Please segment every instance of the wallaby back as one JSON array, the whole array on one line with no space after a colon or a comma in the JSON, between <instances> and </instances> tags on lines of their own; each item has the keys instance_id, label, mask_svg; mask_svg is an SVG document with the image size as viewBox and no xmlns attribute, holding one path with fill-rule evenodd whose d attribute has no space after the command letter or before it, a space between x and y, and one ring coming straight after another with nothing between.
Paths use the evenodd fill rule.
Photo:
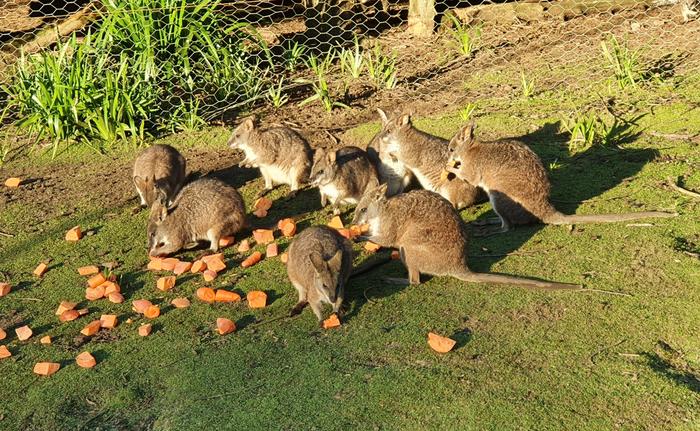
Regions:
<instances>
[{"instance_id":1,"label":"wallaby back","mask_svg":"<svg viewBox=\"0 0 700 431\"><path fill-rule=\"evenodd\" d=\"M378 176L381 184L387 184L387 196L393 196L404 191L408 186L413 178L411 173L406 166L395 157L390 155L382 150L382 143L380 138L384 135L380 131L372 139L367 148L367 153L370 160L374 165L377 170Z\"/></svg>"},{"instance_id":2,"label":"wallaby back","mask_svg":"<svg viewBox=\"0 0 700 431\"><path fill-rule=\"evenodd\" d=\"M135 159L132 177L133 181L141 200L141 205L150 207L156 198L157 190L161 190L169 200L173 198L184 184L186 173L186 162L183 156L174 148L168 145L157 144L146 149Z\"/></svg>"},{"instance_id":3,"label":"wallaby back","mask_svg":"<svg viewBox=\"0 0 700 431\"><path fill-rule=\"evenodd\" d=\"M314 158L314 162L311 172L311 183L319 187L322 197L322 205L327 197L334 206L341 204L356 204L368 188L373 188L379 185L379 181L376 169L370 160L366 152L357 147L347 146L335 151L331 150L317 149Z\"/></svg>"}]
</instances>

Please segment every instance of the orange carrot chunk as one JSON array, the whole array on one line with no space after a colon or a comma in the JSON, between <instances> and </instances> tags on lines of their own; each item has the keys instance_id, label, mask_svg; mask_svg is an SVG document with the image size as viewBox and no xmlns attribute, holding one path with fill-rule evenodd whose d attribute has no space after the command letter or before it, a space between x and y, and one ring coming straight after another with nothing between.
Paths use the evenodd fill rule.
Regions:
<instances>
[{"instance_id":1,"label":"orange carrot chunk","mask_svg":"<svg viewBox=\"0 0 700 431\"><path fill-rule=\"evenodd\" d=\"M210 282L214 280L217 276L217 274L215 271L208 269L203 272L203 278L205 282Z\"/></svg>"},{"instance_id":2,"label":"orange carrot chunk","mask_svg":"<svg viewBox=\"0 0 700 431\"><path fill-rule=\"evenodd\" d=\"M141 325L138 329L138 334L143 337L149 336L152 331L152 326L149 322L149 324L145 324Z\"/></svg>"},{"instance_id":3,"label":"orange carrot chunk","mask_svg":"<svg viewBox=\"0 0 700 431\"><path fill-rule=\"evenodd\" d=\"M36 375L49 376L55 373L60 369L60 364L58 363L44 362L40 362L35 365L33 371Z\"/></svg>"},{"instance_id":4,"label":"orange carrot chunk","mask_svg":"<svg viewBox=\"0 0 700 431\"><path fill-rule=\"evenodd\" d=\"M213 289L206 287L202 287L198 289L197 288L196 294L197 298L204 302L213 303L216 299L216 295Z\"/></svg>"},{"instance_id":5,"label":"orange carrot chunk","mask_svg":"<svg viewBox=\"0 0 700 431\"><path fill-rule=\"evenodd\" d=\"M202 272L207 269L207 266L205 262L201 260L196 260L192 265L190 271L192 274Z\"/></svg>"},{"instance_id":6,"label":"orange carrot chunk","mask_svg":"<svg viewBox=\"0 0 700 431\"><path fill-rule=\"evenodd\" d=\"M89 310L87 308L83 308L78 310L77 311L80 317L81 316L88 314Z\"/></svg>"},{"instance_id":7,"label":"orange carrot chunk","mask_svg":"<svg viewBox=\"0 0 700 431\"><path fill-rule=\"evenodd\" d=\"M227 318L217 318L216 323L217 327L217 331L218 331L220 335L225 335L233 332L236 330L236 326L234 322Z\"/></svg>"},{"instance_id":8,"label":"orange carrot chunk","mask_svg":"<svg viewBox=\"0 0 700 431\"><path fill-rule=\"evenodd\" d=\"M154 319L160 316L160 310L159 306L155 305L151 305L151 306L147 308L144 312L144 316L150 319Z\"/></svg>"},{"instance_id":9,"label":"orange carrot chunk","mask_svg":"<svg viewBox=\"0 0 700 431\"><path fill-rule=\"evenodd\" d=\"M76 226L67 231L65 235L65 239L66 241L75 242L79 241L82 237L82 232L80 226Z\"/></svg>"},{"instance_id":10,"label":"orange carrot chunk","mask_svg":"<svg viewBox=\"0 0 700 431\"><path fill-rule=\"evenodd\" d=\"M262 258L262 253L256 251L252 254L242 262L241 267L246 268L252 266L259 262Z\"/></svg>"},{"instance_id":11,"label":"orange carrot chunk","mask_svg":"<svg viewBox=\"0 0 700 431\"><path fill-rule=\"evenodd\" d=\"M96 361L94 357L88 352L81 352L76 358L76 362L79 367L86 368L91 368L95 366L96 365Z\"/></svg>"},{"instance_id":12,"label":"orange carrot chunk","mask_svg":"<svg viewBox=\"0 0 700 431\"><path fill-rule=\"evenodd\" d=\"M162 291L167 291L172 289L175 285L176 281L176 277L174 276L170 276L166 277L162 277L157 280L157 289L158 289Z\"/></svg>"},{"instance_id":13,"label":"orange carrot chunk","mask_svg":"<svg viewBox=\"0 0 700 431\"><path fill-rule=\"evenodd\" d=\"M94 320L84 327L80 332L82 334L86 336L92 336L94 335L100 330L101 326L101 321L99 320Z\"/></svg>"},{"instance_id":14,"label":"orange carrot chunk","mask_svg":"<svg viewBox=\"0 0 700 431\"><path fill-rule=\"evenodd\" d=\"M2 345L0 345L0 359L3 359L11 357L12 355L11 353L6 346Z\"/></svg>"},{"instance_id":15,"label":"orange carrot chunk","mask_svg":"<svg viewBox=\"0 0 700 431\"><path fill-rule=\"evenodd\" d=\"M181 261L174 267L173 272L176 275L180 275L186 272L190 271L193 265L191 262Z\"/></svg>"},{"instance_id":16,"label":"orange carrot chunk","mask_svg":"<svg viewBox=\"0 0 700 431\"><path fill-rule=\"evenodd\" d=\"M219 272L225 269L226 269L226 265L223 260L219 259L209 259L207 262L207 269L215 272Z\"/></svg>"},{"instance_id":17,"label":"orange carrot chunk","mask_svg":"<svg viewBox=\"0 0 700 431\"><path fill-rule=\"evenodd\" d=\"M52 340L50 336L46 335L48 336L45 336L40 339L40 343L46 345L52 344Z\"/></svg>"},{"instance_id":18,"label":"orange carrot chunk","mask_svg":"<svg viewBox=\"0 0 700 431\"><path fill-rule=\"evenodd\" d=\"M268 212L267 210L261 209L257 209L252 212L252 214L259 218L263 218L267 216Z\"/></svg>"},{"instance_id":19,"label":"orange carrot chunk","mask_svg":"<svg viewBox=\"0 0 700 431\"><path fill-rule=\"evenodd\" d=\"M456 343L456 341L449 338L443 337L432 332L428 332L428 343L431 348L437 352L442 353L446 353L452 350Z\"/></svg>"},{"instance_id":20,"label":"orange carrot chunk","mask_svg":"<svg viewBox=\"0 0 700 431\"><path fill-rule=\"evenodd\" d=\"M362 229L363 228L359 225L353 225L348 229L350 229L351 237L354 238L355 238L362 235L363 234Z\"/></svg>"},{"instance_id":21,"label":"orange carrot chunk","mask_svg":"<svg viewBox=\"0 0 700 431\"><path fill-rule=\"evenodd\" d=\"M95 288L107 281L103 274L102 273L98 273L87 280L87 286L91 288Z\"/></svg>"},{"instance_id":22,"label":"orange carrot chunk","mask_svg":"<svg viewBox=\"0 0 700 431\"><path fill-rule=\"evenodd\" d=\"M286 264L288 260L288 254L289 253L285 252L280 255L280 261L284 264Z\"/></svg>"},{"instance_id":23,"label":"orange carrot chunk","mask_svg":"<svg viewBox=\"0 0 700 431\"><path fill-rule=\"evenodd\" d=\"M17 337L20 341L24 341L30 338L33 334L33 332L29 326L26 325L15 329L15 334L16 332Z\"/></svg>"},{"instance_id":24,"label":"orange carrot chunk","mask_svg":"<svg viewBox=\"0 0 700 431\"><path fill-rule=\"evenodd\" d=\"M105 289L104 296L108 297L110 294L114 293L118 293L122 292L120 287L116 282L112 281L107 281L101 285Z\"/></svg>"},{"instance_id":25,"label":"orange carrot chunk","mask_svg":"<svg viewBox=\"0 0 700 431\"><path fill-rule=\"evenodd\" d=\"M73 310L77 304L75 302L65 301L61 301L55 313L55 315L60 315L69 310Z\"/></svg>"},{"instance_id":26,"label":"orange carrot chunk","mask_svg":"<svg viewBox=\"0 0 700 431\"><path fill-rule=\"evenodd\" d=\"M340 327L341 323L337 315L334 313L327 319L322 322L323 327L324 329L328 329L336 327Z\"/></svg>"},{"instance_id":27,"label":"orange carrot chunk","mask_svg":"<svg viewBox=\"0 0 700 431\"><path fill-rule=\"evenodd\" d=\"M201 260L207 264L208 267L210 261L213 260L218 260L223 261L224 257L223 253L218 253L214 254L208 255L201 257Z\"/></svg>"},{"instance_id":28,"label":"orange carrot chunk","mask_svg":"<svg viewBox=\"0 0 700 431\"><path fill-rule=\"evenodd\" d=\"M261 197L254 202L253 208L256 209L261 209L266 211L270 209L272 207L273 203L270 199L263 197Z\"/></svg>"},{"instance_id":29,"label":"orange carrot chunk","mask_svg":"<svg viewBox=\"0 0 700 431\"><path fill-rule=\"evenodd\" d=\"M18 188L21 183L21 179L16 177L10 177L12 178L8 178L5 182L5 186L9 188Z\"/></svg>"},{"instance_id":30,"label":"orange carrot chunk","mask_svg":"<svg viewBox=\"0 0 700 431\"><path fill-rule=\"evenodd\" d=\"M173 271L175 267L179 262L179 260L175 258L165 258L167 259L162 259L161 264L161 270L166 271Z\"/></svg>"},{"instance_id":31,"label":"orange carrot chunk","mask_svg":"<svg viewBox=\"0 0 700 431\"><path fill-rule=\"evenodd\" d=\"M186 308L190 306L190 302L189 299L182 297L178 298L176 298L171 301L171 304L176 308Z\"/></svg>"},{"instance_id":32,"label":"orange carrot chunk","mask_svg":"<svg viewBox=\"0 0 700 431\"><path fill-rule=\"evenodd\" d=\"M337 231L339 234L347 239L351 240L352 238L352 234L350 230L345 228L340 228L342 229L337 229Z\"/></svg>"},{"instance_id":33,"label":"orange carrot chunk","mask_svg":"<svg viewBox=\"0 0 700 431\"><path fill-rule=\"evenodd\" d=\"M344 228L344 225L340 217L341 216L334 216L328 224L329 227L337 229L341 229Z\"/></svg>"},{"instance_id":34,"label":"orange carrot chunk","mask_svg":"<svg viewBox=\"0 0 700 431\"><path fill-rule=\"evenodd\" d=\"M288 238L292 237L296 233L297 227L295 221L291 218L286 218L278 221L278 227L284 236Z\"/></svg>"},{"instance_id":35,"label":"orange carrot chunk","mask_svg":"<svg viewBox=\"0 0 700 431\"><path fill-rule=\"evenodd\" d=\"M76 310L66 310L59 316L59 320L62 322L66 322L76 320L80 315L78 311Z\"/></svg>"},{"instance_id":36,"label":"orange carrot chunk","mask_svg":"<svg viewBox=\"0 0 700 431\"><path fill-rule=\"evenodd\" d=\"M155 257L156 258L151 258L147 266L147 269L153 271L158 271L162 270L162 264L163 260L164 259Z\"/></svg>"},{"instance_id":37,"label":"orange carrot chunk","mask_svg":"<svg viewBox=\"0 0 700 431\"><path fill-rule=\"evenodd\" d=\"M226 236L219 239L219 244L218 242L219 247L224 248L228 247L234 244L236 239L232 236Z\"/></svg>"},{"instance_id":38,"label":"orange carrot chunk","mask_svg":"<svg viewBox=\"0 0 700 431\"><path fill-rule=\"evenodd\" d=\"M105 289L103 285L101 285L94 288L87 288L85 298L91 301L94 301L103 298L105 295Z\"/></svg>"},{"instance_id":39,"label":"orange carrot chunk","mask_svg":"<svg viewBox=\"0 0 700 431\"><path fill-rule=\"evenodd\" d=\"M42 277L44 275L48 268L48 266L47 264L42 262L37 266L33 272L34 275L38 277Z\"/></svg>"},{"instance_id":40,"label":"orange carrot chunk","mask_svg":"<svg viewBox=\"0 0 700 431\"><path fill-rule=\"evenodd\" d=\"M266 244L274 241L274 231L267 229L254 229L253 232L253 236L257 244Z\"/></svg>"},{"instance_id":41,"label":"orange carrot chunk","mask_svg":"<svg viewBox=\"0 0 700 431\"><path fill-rule=\"evenodd\" d=\"M123 295L119 292L113 292L115 293L110 293L108 296L108 300L113 303L123 303L124 299Z\"/></svg>"},{"instance_id":42,"label":"orange carrot chunk","mask_svg":"<svg viewBox=\"0 0 700 431\"><path fill-rule=\"evenodd\" d=\"M250 291L247 295L248 304L250 308L263 308L266 306L267 296L264 292L260 291Z\"/></svg>"},{"instance_id":43,"label":"orange carrot chunk","mask_svg":"<svg viewBox=\"0 0 700 431\"><path fill-rule=\"evenodd\" d=\"M111 329L116 327L118 323L118 319L117 315L109 314L104 314L100 317L101 327Z\"/></svg>"},{"instance_id":44,"label":"orange carrot chunk","mask_svg":"<svg viewBox=\"0 0 700 431\"><path fill-rule=\"evenodd\" d=\"M274 257L278 255L278 244L276 243L269 243L266 249L266 257L271 258L269 257Z\"/></svg>"},{"instance_id":45,"label":"orange carrot chunk","mask_svg":"<svg viewBox=\"0 0 700 431\"><path fill-rule=\"evenodd\" d=\"M84 276L91 275L99 273L99 268L94 265L91 265L87 266L79 267L77 270L79 274L79 275Z\"/></svg>"},{"instance_id":46,"label":"orange carrot chunk","mask_svg":"<svg viewBox=\"0 0 700 431\"><path fill-rule=\"evenodd\" d=\"M250 250L250 244L248 240L246 239L241 241L237 250L239 252L246 252Z\"/></svg>"},{"instance_id":47,"label":"orange carrot chunk","mask_svg":"<svg viewBox=\"0 0 700 431\"><path fill-rule=\"evenodd\" d=\"M218 289L215 293L215 302L237 302L241 301L241 296L237 293L222 289Z\"/></svg>"},{"instance_id":48,"label":"orange carrot chunk","mask_svg":"<svg viewBox=\"0 0 700 431\"><path fill-rule=\"evenodd\" d=\"M9 283L0 283L0 298L9 294L11 290L11 287Z\"/></svg>"},{"instance_id":49,"label":"orange carrot chunk","mask_svg":"<svg viewBox=\"0 0 700 431\"><path fill-rule=\"evenodd\" d=\"M0 340L1 340L5 339L7 335L5 331L1 328L0 329Z\"/></svg>"},{"instance_id":50,"label":"orange carrot chunk","mask_svg":"<svg viewBox=\"0 0 700 431\"><path fill-rule=\"evenodd\" d=\"M372 253L376 252L377 251L382 247L370 241L367 241L365 244L364 249L369 252Z\"/></svg>"},{"instance_id":51,"label":"orange carrot chunk","mask_svg":"<svg viewBox=\"0 0 700 431\"><path fill-rule=\"evenodd\" d=\"M140 314L143 314L149 307L153 305L150 301L141 299L142 300L133 300L132 303L132 309L136 312Z\"/></svg>"}]
</instances>

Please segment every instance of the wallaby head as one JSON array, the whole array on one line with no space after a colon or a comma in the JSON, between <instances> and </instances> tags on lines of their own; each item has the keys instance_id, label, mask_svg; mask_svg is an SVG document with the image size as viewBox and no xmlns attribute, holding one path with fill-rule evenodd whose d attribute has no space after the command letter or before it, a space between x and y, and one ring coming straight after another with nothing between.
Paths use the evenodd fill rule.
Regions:
<instances>
[{"instance_id":1,"label":"wallaby head","mask_svg":"<svg viewBox=\"0 0 700 431\"><path fill-rule=\"evenodd\" d=\"M389 117L387 115L384 111L378 108L377 111L379 114L382 121L382 128L377 137L382 152L391 153L399 151L400 139L400 134L412 127L411 118L410 114L403 113Z\"/></svg>"},{"instance_id":2,"label":"wallaby head","mask_svg":"<svg viewBox=\"0 0 700 431\"><path fill-rule=\"evenodd\" d=\"M147 227L149 256L161 256L169 254L179 250L181 246L176 239L171 236L167 235L167 230L163 228L163 224L169 215L169 211L167 195L161 190L157 190L156 198L151 207L149 221Z\"/></svg>"},{"instance_id":3,"label":"wallaby head","mask_svg":"<svg viewBox=\"0 0 700 431\"><path fill-rule=\"evenodd\" d=\"M314 154L313 164L311 170L310 181L313 186L320 186L328 184L335 178L338 169L337 158L337 151L327 151L322 148L318 148Z\"/></svg>"},{"instance_id":4,"label":"wallaby head","mask_svg":"<svg viewBox=\"0 0 700 431\"><path fill-rule=\"evenodd\" d=\"M257 118L254 116L246 118L239 126L237 126L234 130L227 143L228 146L233 149L239 149L249 141L251 132L255 131L258 126L257 122Z\"/></svg>"},{"instance_id":5,"label":"wallaby head","mask_svg":"<svg viewBox=\"0 0 700 431\"><path fill-rule=\"evenodd\" d=\"M385 183L367 191L356 206L352 224L359 225L369 224L371 230L372 220L378 216L380 207L387 201L387 184Z\"/></svg>"},{"instance_id":6,"label":"wallaby head","mask_svg":"<svg viewBox=\"0 0 700 431\"><path fill-rule=\"evenodd\" d=\"M313 287L317 292L320 298L331 304L335 303L339 292L342 292L343 286L341 285L344 281L341 277L341 272L343 252L339 249L330 259L324 259L320 252L315 251L308 255L313 267L314 273Z\"/></svg>"},{"instance_id":7,"label":"wallaby head","mask_svg":"<svg viewBox=\"0 0 700 431\"><path fill-rule=\"evenodd\" d=\"M462 157L464 153L475 141L474 133L476 126L474 121L470 121L469 123L461 127L461 128L450 141L448 145L449 156L447 164L448 170L453 169L458 170L462 162Z\"/></svg>"}]
</instances>

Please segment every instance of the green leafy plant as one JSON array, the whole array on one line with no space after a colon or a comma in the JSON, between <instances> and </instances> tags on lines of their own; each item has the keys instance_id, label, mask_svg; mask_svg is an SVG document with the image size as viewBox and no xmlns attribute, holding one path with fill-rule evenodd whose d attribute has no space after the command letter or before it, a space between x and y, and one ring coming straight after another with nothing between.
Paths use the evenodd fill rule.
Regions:
<instances>
[{"instance_id":1,"label":"green leafy plant","mask_svg":"<svg viewBox=\"0 0 700 431\"><path fill-rule=\"evenodd\" d=\"M600 120L592 114L585 115L578 115L571 119L562 121L562 123L570 136L568 144L569 153L573 154L582 151L590 147L595 143L597 134L597 125Z\"/></svg>"},{"instance_id":2,"label":"green leafy plant","mask_svg":"<svg viewBox=\"0 0 700 431\"><path fill-rule=\"evenodd\" d=\"M559 169L562 167L562 164L558 162L558 159L553 160L555 161L549 163L548 166L549 170L552 171Z\"/></svg>"},{"instance_id":3,"label":"green leafy plant","mask_svg":"<svg viewBox=\"0 0 700 431\"><path fill-rule=\"evenodd\" d=\"M383 54L382 49L378 43L373 50L366 52L366 65L368 74L376 88L393 89L397 83L396 54L394 53L390 56Z\"/></svg>"},{"instance_id":4,"label":"green leafy plant","mask_svg":"<svg viewBox=\"0 0 700 431\"><path fill-rule=\"evenodd\" d=\"M290 72L294 72L302 61L302 59L307 49L304 45L300 45L297 41L293 45L285 50L283 55L285 68Z\"/></svg>"},{"instance_id":5,"label":"green leafy plant","mask_svg":"<svg viewBox=\"0 0 700 431\"><path fill-rule=\"evenodd\" d=\"M171 132L191 132L201 130L206 125L206 121L199 115L200 111L200 100L189 100L187 101L182 101L173 113L169 124Z\"/></svg>"},{"instance_id":6,"label":"green leafy plant","mask_svg":"<svg viewBox=\"0 0 700 431\"><path fill-rule=\"evenodd\" d=\"M611 122L590 113L582 115L577 115L568 120L562 121L563 126L570 135L568 147L571 154L573 154L584 151L594 145L598 145L607 148L612 148L633 140L640 134L636 130L637 122L645 115L643 114L628 120L617 117L613 117Z\"/></svg>"},{"instance_id":7,"label":"green leafy plant","mask_svg":"<svg viewBox=\"0 0 700 431\"><path fill-rule=\"evenodd\" d=\"M342 49L339 54L340 66L343 73L350 76L353 79L359 79L364 68L365 59L364 54L361 50L357 36L354 41L354 49Z\"/></svg>"},{"instance_id":8,"label":"green leafy plant","mask_svg":"<svg viewBox=\"0 0 700 431\"><path fill-rule=\"evenodd\" d=\"M458 111L460 119L464 122L468 122L471 118L476 108L476 104L470 102L463 108Z\"/></svg>"},{"instance_id":9,"label":"green leafy plant","mask_svg":"<svg viewBox=\"0 0 700 431\"><path fill-rule=\"evenodd\" d=\"M534 95L535 87L535 82L534 78L532 79L527 78L522 70L520 74L521 80L521 86L522 94L524 98L529 98Z\"/></svg>"},{"instance_id":10,"label":"green leafy plant","mask_svg":"<svg viewBox=\"0 0 700 431\"><path fill-rule=\"evenodd\" d=\"M272 104L274 108L279 108L285 104L286 104L289 99L288 95L283 93L283 88L282 88L284 80L281 78L276 85L271 85L268 89L266 96L266 98L270 104Z\"/></svg>"},{"instance_id":11,"label":"green leafy plant","mask_svg":"<svg viewBox=\"0 0 700 431\"><path fill-rule=\"evenodd\" d=\"M639 81L643 81L644 69L640 61L640 51L628 49L626 42L620 43L614 35L606 42L601 42L601 48L602 54L607 63L608 67L613 71L614 78L620 89L624 89L629 86L635 87Z\"/></svg>"},{"instance_id":12,"label":"green leafy plant","mask_svg":"<svg viewBox=\"0 0 700 431\"><path fill-rule=\"evenodd\" d=\"M330 88L325 77L321 77L315 82L311 83L314 94L302 101L298 106L302 107L312 102L316 101L320 102L326 112L331 112L335 107L349 108L347 105L336 100L332 96Z\"/></svg>"},{"instance_id":13,"label":"green leafy plant","mask_svg":"<svg viewBox=\"0 0 700 431\"><path fill-rule=\"evenodd\" d=\"M449 14L448 16L452 24L452 28L449 28L449 33L453 44L461 55L465 57L470 57L472 56L481 37L482 31L480 26L470 26L461 22L456 16Z\"/></svg>"}]
</instances>

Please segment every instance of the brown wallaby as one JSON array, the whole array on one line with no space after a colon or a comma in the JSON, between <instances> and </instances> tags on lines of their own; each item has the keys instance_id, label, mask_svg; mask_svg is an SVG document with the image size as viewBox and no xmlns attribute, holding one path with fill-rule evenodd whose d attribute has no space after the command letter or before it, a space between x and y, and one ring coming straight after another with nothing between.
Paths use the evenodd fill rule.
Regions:
<instances>
[{"instance_id":1,"label":"brown wallaby","mask_svg":"<svg viewBox=\"0 0 700 431\"><path fill-rule=\"evenodd\" d=\"M265 182L265 189L261 194L272 189L275 184L288 184L293 194L308 180L312 162L312 151L307 141L292 129L282 126L266 128L261 128L254 117L249 117L234 130L228 141L230 148L243 150L245 158L240 164L259 168Z\"/></svg>"},{"instance_id":2,"label":"brown wallaby","mask_svg":"<svg viewBox=\"0 0 700 431\"><path fill-rule=\"evenodd\" d=\"M174 253L184 248L192 248L200 241L209 241L211 251L218 251L219 239L224 236L232 235L247 226L244 203L237 189L218 180L209 178L201 178L187 184L176 196L170 205L162 192L151 208L150 219L147 227L149 250L150 256L161 256Z\"/></svg>"},{"instance_id":3,"label":"brown wallaby","mask_svg":"<svg viewBox=\"0 0 700 431\"><path fill-rule=\"evenodd\" d=\"M308 303L319 321L323 320L322 303L332 304L334 313L340 315L344 296L344 288L352 271L353 253L351 244L334 229L323 226L314 226L306 229L296 236L289 248L288 254L287 271L290 280L299 293L299 298L298 302L291 311L290 315L300 314Z\"/></svg>"},{"instance_id":4,"label":"brown wallaby","mask_svg":"<svg viewBox=\"0 0 700 431\"><path fill-rule=\"evenodd\" d=\"M375 166L379 177L380 183L387 184L387 196L393 196L404 191L408 187L412 180L413 176L408 168L394 156L387 153L382 146L382 131L379 131L373 138L367 147L367 153L370 159Z\"/></svg>"},{"instance_id":5,"label":"brown wallaby","mask_svg":"<svg viewBox=\"0 0 700 431\"><path fill-rule=\"evenodd\" d=\"M547 224L563 224L616 222L655 217L668 218L678 214L663 212L646 212L592 215L565 215L558 211L550 202L550 183L545 169L539 157L527 146L517 140L502 140L491 142L482 142L474 138L474 122L472 122L465 126L454 136L449 145L450 155L446 169L460 178L486 191L493 209L498 216L501 226L496 232L506 232L514 225L530 224L540 222Z\"/></svg>"},{"instance_id":6,"label":"brown wallaby","mask_svg":"<svg viewBox=\"0 0 700 431\"><path fill-rule=\"evenodd\" d=\"M399 249L401 260L408 270L408 284L420 284L420 273L441 276L451 276L467 282L500 283L518 285L531 288L552 289L581 289L579 285L537 280L504 275L472 272L468 267L467 256L468 237L464 223L457 211L447 200L436 193L424 190L415 190L389 198L385 197L386 185L382 185L366 194L356 208L353 224L369 224L368 239L384 247L393 247Z\"/></svg>"},{"instance_id":7,"label":"brown wallaby","mask_svg":"<svg viewBox=\"0 0 700 431\"><path fill-rule=\"evenodd\" d=\"M321 198L321 204L324 208L329 200L332 206L335 214L340 214L339 205L352 205L357 204L366 190L378 186L379 182L376 169L368 157L366 152L354 146L347 146L336 151L332 150L328 151L321 148L316 150L310 178L311 185L319 187Z\"/></svg>"},{"instance_id":8,"label":"brown wallaby","mask_svg":"<svg viewBox=\"0 0 700 431\"><path fill-rule=\"evenodd\" d=\"M383 153L390 157L394 157L406 167L413 174L424 189L436 192L447 199L454 206L459 209L470 206L479 202L485 201L485 195L476 187L458 178L447 181L440 179L449 156L447 140L428 134L417 129L412 124L410 114L402 114L389 118L382 110L378 109L383 125L381 135L379 139L381 147Z\"/></svg>"},{"instance_id":9,"label":"brown wallaby","mask_svg":"<svg viewBox=\"0 0 700 431\"><path fill-rule=\"evenodd\" d=\"M172 199L180 189L185 181L186 169L186 162L183 156L174 148L168 145L157 144L146 149L135 159L133 170L132 179L139 195L142 207L150 207L156 198L157 190L161 190L168 200Z\"/></svg>"}]
</instances>

